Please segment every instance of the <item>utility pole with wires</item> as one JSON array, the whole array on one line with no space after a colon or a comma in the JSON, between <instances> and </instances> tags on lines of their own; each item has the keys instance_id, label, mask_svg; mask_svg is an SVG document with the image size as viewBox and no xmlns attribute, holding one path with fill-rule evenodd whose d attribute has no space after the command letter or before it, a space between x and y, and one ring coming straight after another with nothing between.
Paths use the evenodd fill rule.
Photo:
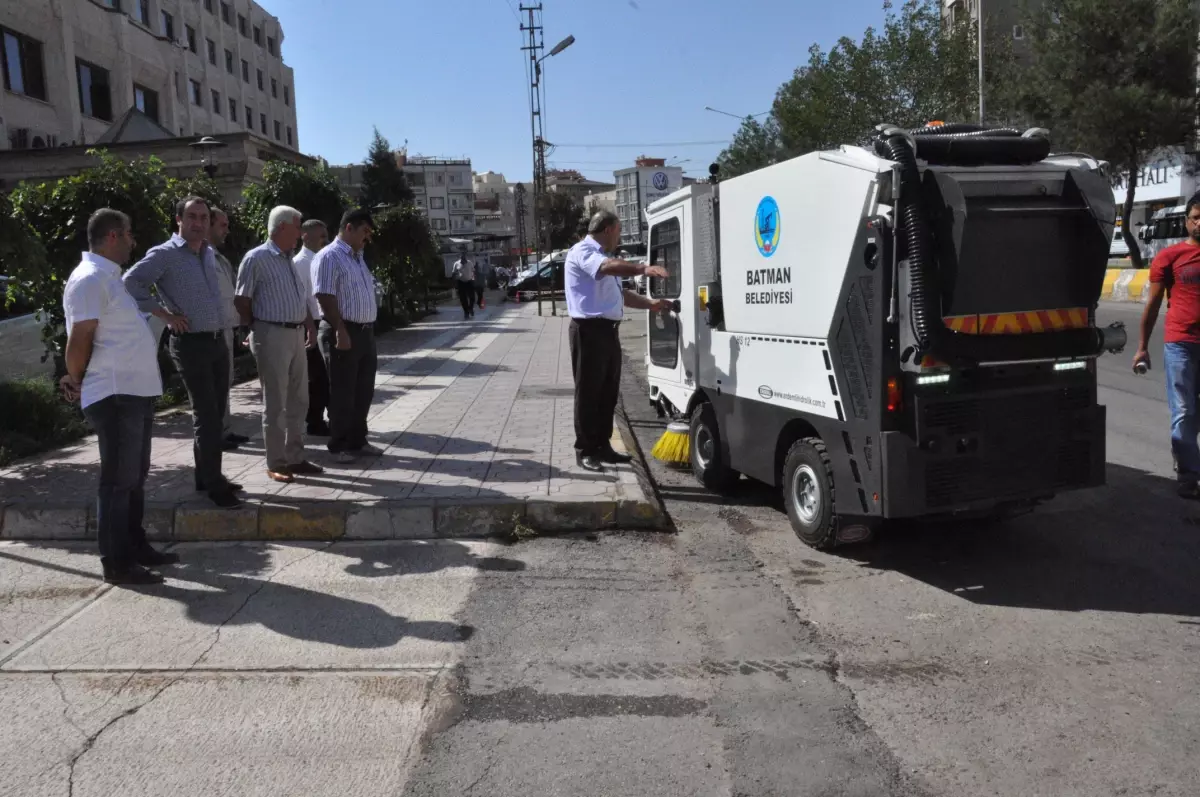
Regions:
<instances>
[{"instance_id":1,"label":"utility pole with wires","mask_svg":"<svg viewBox=\"0 0 1200 797\"><path fill-rule=\"evenodd\" d=\"M516 271L517 275L524 270L527 242L525 226L526 198L526 190L523 183L517 183L514 192L514 200L515 206L517 241L519 256L519 261L521 268Z\"/></svg>"},{"instance_id":2,"label":"utility pole with wires","mask_svg":"<svg viewBox=\"0 0 1200 797\"><path fill-rule=\"evenodd\" d=\"M542 81L541 64L545 59L558 54L574 43L574 36L569 36L561 41L545 55L540 55L544 49L543 27L541 23L542 3L534 5L520 5L520 11L527 14L527 22L520 25L521 31L528 34L528 43L520 49L530 54L528 68L531 126L531 134L533 146L533 179L532 183L533 241L537 261L538 313L542 315L543 289L540 261L548 245L546 238L547 187L546 182L546 155L552 147L544 138L543 121L544 88ZM553 265L551 260L551 315L558 314L554 292Z\"/></svg>"}]
</instances>

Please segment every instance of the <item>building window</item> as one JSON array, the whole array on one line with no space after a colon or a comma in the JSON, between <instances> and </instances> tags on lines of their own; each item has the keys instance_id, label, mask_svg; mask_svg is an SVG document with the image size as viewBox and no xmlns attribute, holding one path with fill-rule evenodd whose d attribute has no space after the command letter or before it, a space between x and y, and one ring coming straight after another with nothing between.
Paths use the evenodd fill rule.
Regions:
<instances>
[{"instance_id":1,"label":"building window","mask_svg":"<svg viewBox=\"0 0 1200 797\"><path fill-rule=\"evenodd\" d=\"M3 45L4 86L8 91L45 101L47 97L43 63L42 43L6 29L0 29Z\"/></svg>"},{"instance_id":2,"label":"building window","mask_svg":"<svg viewBox=\"0 0 1200 797\"><path fill-rule=\"evenodd\" d=\"M244 58L241 61L242 76L245 83L249 84L250 80L249 64Z\"/></svg>"},{"instance_id":3,"label":"building window","mask_svg":"<svg viewBox=\"0 0 1200 797\"><path fill-rule=\"evenodd\" d=\"M273 37L267 37L267 47L269 54L273 56L277 55L276 48L276 39Z\"/></svg>"},{"instance_id":4,"label":"building window","mask_svg":"<svg viewBox=\"0 0 1200 797\"><path fill-rule=\"evenodd\" d=\"M445 199L442 197L430 197L430 209L445 209Z\"/></svg>"},{"instance_id":5,"label":"building window","mask_svg":"<svg viewBox=\"0 0 1200 797\"><path fill-rule=\"evenodd\" d=\"M290 107L290 87L285 85L284 88L284 101L286 105Z\"/></svg>"},{"instance_id":6,"label":"building window","mask_svg":"<svg viewBox=\"0 0 1200 797\"><path fill-rule=\"evenodd\" d=\"M286 131L287 135L287 143L289 147L294 146L293 137L293 131L291 126L288 126Z\"/></svg>"},{"instance_id":7,"label":"building window","mask_svg":"<svg viewBox=\"0 0 1200 797\"><path fill-rule=\"evenodd\" d=\"M134 19L144 25L148 26L150 17L149 0L134 0Z\"/></svg>"},{"instance_id":8,"label":"building window","mask_svg":"<svg viewBox=\"0 0 1200 797\"><path fill-rule=\"evenodd\" d=\"M198 81L189 79L189 91L192 103L197 106L203 107L201 85Z\"/></svg>"},{"instance_id":9,"label":"building window","mask_svg":"<svg viewBox=\"0 0 1200 797\"><path fill-rule=\"evenodd\" d=\"M209 63L213 65L217 65L217 50L215 42L210 39L206 39L206 43Z\"/></svg>"},{"instance_id":10,"label":"building window","mask_svg":"<svg viewBox=\"0 0 1200 797\"><path fill-rule=\"evenodd\" d=\"M260 114L260 128L263 135L267 135L267 118L265 114Z\"/></svg>"},{"instance_id":11,"label":"building window","mask_svg":"<svg viewBox=\"0 0 1200 797\"><path fill-rule=\"evenodd\" d=\"M239 14L237 17L238 21L238 30L243 37L249 37L247 20L245 16Z\"/></svg>"},{"instance_id":12,"label":"building window","mask_svg":"<svg viewBox=\"0 0 1200 797\"><path fill-rule=\"evenodd\" d=\"M1022 40L1025 38L1023 26L1021 25L1015 25L1013 28L1013 40Z\"/></svg>"},{"instance_id":13,"label":"building window","mask_svg":"<svg viewBox=\"0 0 1200 797\"><path fill-rule=\"evenodd\" d=\"M108 70L96 66L82 61L77 61L77 74L82 113L86 116L106 121L112 121L112 112L111 93Z\"/></svg>"},{"instance_id":14,"label":"building window","mask_svg":"<svg viewBox=\"0 0 1200 797\"><path fill-rule=\"evenodd\" d=\"M197 39L195 29L189 25L185 25L185 35L188 48L192 53L198 53L198 48Z\"/></svg>"},{"instance_id":15,"label":"building window","mask_svg":"<svg viewBox=\"0 0 1200 797\"><path fill-rule=\"evenodd\" d=\"M171 41L175 41L174 21L172 15L164 11L161 14L162 34Z\"/></svg>"},{"instance_id":16,"label":"building window","mask_svg":"<svg viewBox=\"0 0 1200 797\"><path fill-rule=\"evenodd\" d=\"M430 222L432 229L439 231L445 231L447 225L445 219L431 219Z\"/></svg>"},{"instance_id":17,"label":"building window","mask_svg":"<svg viewBox=\"0 0 1200 797\"><path fill-rule=\"evenodd\" d=\"M238 121L237 104L235 99L229 98L229 116L230 120L236 123Z\"/></svg>"},{"instance_id":18,"label":"building window","mask_svg":"<svg viewBox=\"0 0 1200 797\"><path fill-rule=\"evenodd\" d=\"M280 122L277 119L274 123L274 136L277 141L282 140L282 127Z\"/></svg>"},{"instance_id":19,"label":"building window","mask_svg":"<svg viewBox=\"0 0 1200 797\"><path fill-rule=\"evenodd\" d=\"M271 78L270 82L271 84L271 93L273 98L278 98L278 83L275 78Z\"/></svg>"},{"instance_id":20,"label":"building window","mask_svg":"<svg viewBox=\"0 0 1200 797\"><path fill-rule=\"evenodd\" d=\"M215 13L214 8L214 0L204 0L204 6L205 10L211 14Z\"/></svg>"},{"instance_id":21,"label":"building window","mask_svg":"<svg viewBox=\"0 0 1200 797\"><path fill-rule=\"evenodd\" d=\"M226 49L225 52L225 63L227 74L234 74L234 55L230 50Z\"/></svg>"},{"instance_id":22,"label":"building window","mask_svg":"<svg viewBox=\"0 0 1200 797\"><path fill-rule=\"evenodd\" d=\"M260 91L264 90L264 75L262 70L258 68L257 73L257 86Z\"/></svg>"},{"instance_id":23,"label":"building window","mask_svg":"<svg viewBox=\"0 0 1200 797\"><path fill-rule=\"evenodd\" d=\"M213 112L219 116L222 114L221 94L216 89L211 90L212 104Z\"/></svg>"},{"instance_id":24,"label":"building window","mask_svg":"<svg viewBox=\"0 0 1200 797\"><path fill-rule=\"evenodd\" d=\"M245 110L246 126L249 129L253 130L253 111L250 106L246 106Z\"/></svg>"},{"instance_id":25,"label":"building window","mask_svg":"<svg viewBox=\"0 0 1200 797\"><path fill-rule=\"evenodd\" d=\"M263 42L262 41L262 28L259 26L253 26L253 40L255 44L261 47Z\"/></svg>"},{"instance_id":26,"label":"building window","mask_svg":"<svg viewBox=\"0 0 1200 797\"><path fill-rule=\"evenodd\" d=\"M220 4L222 21L232 26L232 10L230 4L227 2L221 2Z\"/></svg>"},{"instance_id":27,"label":"building window","mask_svg":"<svg viewBox=\"0 0 1200 797\"><path fill-rule=\"evenodd\" d=\"M434 176L434 181L435 185L443 185L445 182L445 173L436 173Z\"/></svg>"},{"instance_id":28,"label":"building window","mask_svg":"<svg viewBox=\"0 0 1200 797\"><path fill-rule=\"evenodd\" d=\"M158 94L150 89L134 84L135 107L141 112L155 121L159 122L159 111Z\"/></svg>"}]
</instances>

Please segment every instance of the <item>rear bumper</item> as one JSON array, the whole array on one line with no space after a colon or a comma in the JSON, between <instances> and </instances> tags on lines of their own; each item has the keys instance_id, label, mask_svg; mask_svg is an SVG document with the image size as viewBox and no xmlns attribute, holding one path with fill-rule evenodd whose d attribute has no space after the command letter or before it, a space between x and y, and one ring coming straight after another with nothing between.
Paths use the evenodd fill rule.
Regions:
<instances>
[{"instance_id":1,"label":"rear bumper","mask_svg":"<svg viewBox=\"0 0 1200 797\"><path fill-rule=\"evenodd\" d=\"M986 510L1002 504L1046 498L1062 492L1105 484L1105 407L1094 403L1094 390L1072 391L1059 388L1024 391L1016 394L916 399L917 435L886 431L882 436L884 475L883 516L901 518Z\"/></svg>"}]
</instances>

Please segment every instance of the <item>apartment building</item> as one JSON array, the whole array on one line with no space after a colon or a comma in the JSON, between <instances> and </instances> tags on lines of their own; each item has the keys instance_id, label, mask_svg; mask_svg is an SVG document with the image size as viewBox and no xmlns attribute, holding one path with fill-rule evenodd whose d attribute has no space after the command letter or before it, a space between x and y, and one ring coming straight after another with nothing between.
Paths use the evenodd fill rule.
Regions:
<instances>
[{"instance_id":1,"label":"apartment building","mask_svg":"<svg viewBox=\"0 0 1200 797\"><path fill-rule=\"evenodd\" d=\"M252 0L5 0L0 3L0 67L5 91L0 92L0 149L30 149L93 144L132 108L136 108L172 134L182 137L249 132L276 145L299 151L293 70L282 59L283 30L278 19Z\"/></svg>"},{"instance_id":2,"label":"apartment building","mask_svg":"<svg viewBox=\"0 0 1200 797\"><path fill-rule=\"evenodd\" d=\"M665 159L641 157L637 159L632 167L614 171L616 211L621 223L621 243L625 245L644 244L645 221L644 210L652 203L679 189L683 183L683 168L676 166L665 166Z\"/></svg>"}]
</instances>

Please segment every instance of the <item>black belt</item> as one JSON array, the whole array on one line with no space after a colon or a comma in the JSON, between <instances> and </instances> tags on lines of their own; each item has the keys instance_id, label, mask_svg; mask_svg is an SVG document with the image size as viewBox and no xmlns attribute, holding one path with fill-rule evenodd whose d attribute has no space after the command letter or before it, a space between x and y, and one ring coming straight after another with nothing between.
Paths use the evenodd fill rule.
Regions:
<instances>
[{"instance_id":1,"label":"black belt","mask_svg":"<svg viewBox=\"0 0 1200 797\"><path fill-rule=\"evenodd\" d=\"M171 335L178 337L197 337L210 338L214 339L219 338L224 339L225 330L207 331L198 331L178 332L171 330Z\"/></svg>"},{"instance_id":2,"label":"black belt","mask_svg":"<svg viewBox=\"0 0 1200 797\"><path fill-rule=\"evenodd\" d=\"M604 318L571 318L572 323L580 325L596 326L617 329L622 321Z\"/></svg>"},{"instance_id":3,"label":"black belt","mask_svg":"<svg viewBox=\"0 0 1200 797\"><path fill-rule=\"evenodd\" d=\"M304 322L296 323L281 322L269 321L261 319L255 319L254 322L290 329L298 329L305 326Z\"/></svg>"}]
</instances>

